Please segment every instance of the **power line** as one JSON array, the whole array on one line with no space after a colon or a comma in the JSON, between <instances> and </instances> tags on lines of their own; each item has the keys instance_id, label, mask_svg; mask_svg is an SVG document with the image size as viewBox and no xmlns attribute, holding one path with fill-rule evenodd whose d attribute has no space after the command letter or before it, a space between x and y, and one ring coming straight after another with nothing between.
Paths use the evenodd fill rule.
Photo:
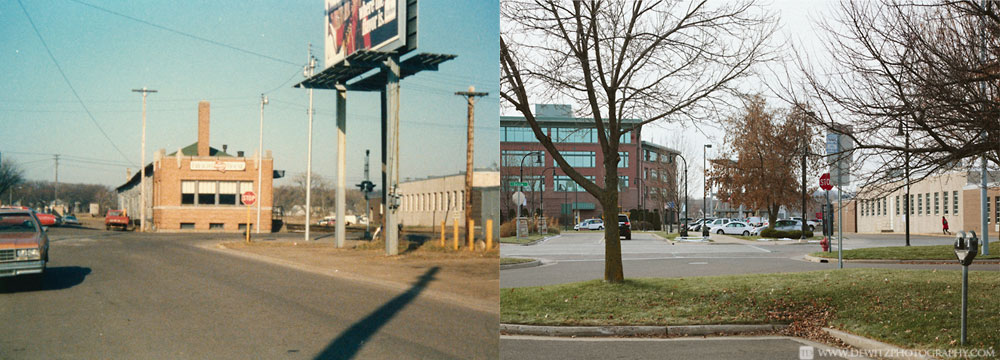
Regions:
<instances>
[{"instance_id":1,"label":"power line","mask_svg":"<svg viewBox=\"0 0 1000 360\"><path fill-rule=\"evenodd\" d=\"M25 14L31 26L46 50L50 58L54 63L62 77L80 104L84 109L90 119L102 134L120 155L127 161L131 162L130 160L118 147L99 124L89 110L68 78L57 60L37 28L30 15L24 6L21 0L17 0L22 10Z\"/></svg>"},{"instance_id":2,"label":"power line","mask_svg":"<svg viewBox=\"0 0 1000 360\"><path fill-rule=\"evenodd\" d=\"M231 45L199 36L170 28L141 19L117 12L78 0L69 0L83 5L114 15L141 23L163 30L187 37L237 51L275 61L298 67L302 65L267 55L244 49Z\"/></svg>"}]
</instances>

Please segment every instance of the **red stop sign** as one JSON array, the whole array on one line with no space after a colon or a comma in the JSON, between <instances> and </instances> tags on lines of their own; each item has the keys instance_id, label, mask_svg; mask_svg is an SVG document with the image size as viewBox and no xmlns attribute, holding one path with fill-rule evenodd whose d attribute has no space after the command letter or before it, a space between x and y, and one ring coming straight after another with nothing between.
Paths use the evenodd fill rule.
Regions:
<instances>
[{"instance_id":1,"label":"red stop sign","mask_svg":"<svg viewBox=\"0 0 1000 360\"><path fill-rule=\"evenodd\" d=\"M256 194L252 191L246 191L248 192L244 192L241 196L241 201L246 205L251 205L255 203L256 199Z\"/></svg>"},{"instance_id":2,"label":"red stop sign","mask_svg":"<svg viewBox=\"0 0 1000 360\"><path fill-rule=\"evenodd\" d=\"M820 187L825 190L829 191L833 188L831 184L831 177L829 173L824 173L820 178Z\"/></svg>"}]
</instances>

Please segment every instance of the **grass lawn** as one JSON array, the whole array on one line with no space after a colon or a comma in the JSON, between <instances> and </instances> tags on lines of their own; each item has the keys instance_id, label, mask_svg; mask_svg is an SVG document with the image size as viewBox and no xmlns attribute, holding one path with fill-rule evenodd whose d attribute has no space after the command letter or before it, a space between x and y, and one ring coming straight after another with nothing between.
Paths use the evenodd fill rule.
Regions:
<instances>
[{"instance_id":1,"label":"grass lawn","mask_svg":"<svg viewBox=\"0 0 1000 360\"><path fill-rule=\"evenodd\" d=\"M512 258L502 257L500 260L500 265L516 264L520 263L524 263L534 261L533 259L519 258Z\"/></svg>"},{"instance_id":2,"label":"grass lawn","mask_svg":"<svg viewBox=\"0 0 1000 360\"><path fill-rule=\"evenodd\" d=\"M843 259L877 259L900 260L957 260L954 250L953 245L935 245L931 246L916 246L880 247L846 250L843 251ZM1000 259L1000 244L994 241L990 243L990 255L986 256L981 254L977 255L976 260L981 259ZM816 252L809 254L816 257L831 258L837 258L837 252Z\"/></svg>"},{"instance_id":3,"label":"grass lawn","mask_svg":"<svg viewBox=\"0 0 1000 360\"><path fill-rule=\"evenodd\" d=\"M550 286L501 289L501 323L548 325L652 325L793 323L809 325L832 326L871 338L909 348L957 348L960 331L961 271L876 269L843 269L795 273L741 275L668 279L632 279L620 284L609 284L599 280ZM972 271L969 275L969 348L1000 348L1000 295L1000 276L991 271Z\"/></svg>"},{"instance_id":4,"label":"grass lawn","mask_svg":"<svg viewBox=\"0 0 1000 360\"><path fill-rule=\"evenodd\" d=\"M500 242L503 243L524 244L532 242L541 239L548 235L535 234L531 234L525 238L519 239L515 236L505 237L500 238Z\"/></svg>"}]
</instances>

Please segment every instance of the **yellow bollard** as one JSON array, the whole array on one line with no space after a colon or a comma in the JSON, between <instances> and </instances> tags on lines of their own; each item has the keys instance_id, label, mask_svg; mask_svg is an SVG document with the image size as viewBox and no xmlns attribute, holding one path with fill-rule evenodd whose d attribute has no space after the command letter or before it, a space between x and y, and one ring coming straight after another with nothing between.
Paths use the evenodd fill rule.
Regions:
<instances>
[{"instance_id":1,"label":"yellow bollard","mask_svg":"<svg viewBox=\"0 0 1000 360\"><path fill-rule=\"evenodd\" d=\"M486 222L486 249L484 250L488 251L492 249L492 226L493 224L492 219L487 219Z\"/></svg>"},{"instance_id":2,"label":"yellow bollard","mask_svg":"<svg viewBox=\"0 0 1000 360\"><path fill-rule=\"evenodd\" d=\"M470 219L468 222L467 233L467 240L469 248L469 251L474 251L475 243L474 245L475 233L475 228L474 224L475 224L474 220Z\"/></svg>"},{"instance_id":3,"label":"yellow bollard","mask_svg":"<svg viewBox=\"0 0 1000 360\"><path fill-rule=\"evenodd\" d=\"M453 224L453 234L454 250L458 250L459 248L459 224L456 220Z\"/></svg>"},{"instance_id":4,"label":"yellow bollard","mask_svg":"<svg viewBox=\"0 0 1000 360\"><path fill-rule=\"evenodd\" d=\"M445 239L446 225L446 221L442 221L441 225L440 238L440 245L443 249L445 246Z\"/></svg>"}]
</instances>

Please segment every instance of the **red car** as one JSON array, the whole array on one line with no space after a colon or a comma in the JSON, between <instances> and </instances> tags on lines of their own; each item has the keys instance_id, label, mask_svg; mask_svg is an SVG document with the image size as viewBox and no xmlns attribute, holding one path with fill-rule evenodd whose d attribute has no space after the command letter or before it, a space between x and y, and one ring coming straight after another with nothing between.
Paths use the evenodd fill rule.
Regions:
<instances>
[{"instance_id":1,"label":"red car","mask_svg":"<svg viewBox=\"0 0 1000 360\"><path fill-rule=\"evenodd\" d=\"M7 206L0 209L8 209L27 210L33 212L40 222L41 226L53 226L58 222L55 215L43 213L35 211L30 208L23 206Z\"/></svg>"},{"instance_id":2,"label":"red car","mask_svg":"<svg viewBox=\"0 0 1000 360\"><path fill-rule=\"evenodd\" d=\"M0 210L0 278L24 275L35 274L40 278L44 273L48 259L48 251L49 247L47 235L35 212L31 210L5 208Z\"/></svg>"}]
</instances>

